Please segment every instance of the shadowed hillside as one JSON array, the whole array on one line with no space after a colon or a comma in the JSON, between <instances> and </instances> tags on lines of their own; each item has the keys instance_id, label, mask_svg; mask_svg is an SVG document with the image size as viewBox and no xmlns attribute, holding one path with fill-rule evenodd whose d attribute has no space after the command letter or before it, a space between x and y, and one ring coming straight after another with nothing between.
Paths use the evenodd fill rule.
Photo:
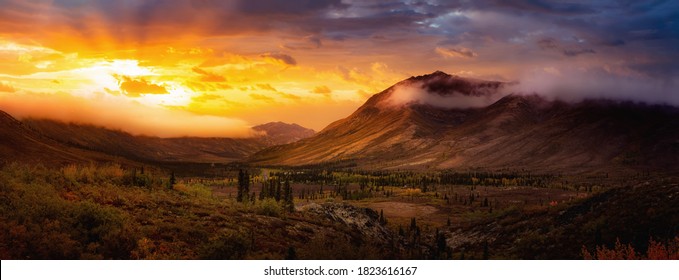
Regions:
<instances>
[{"instance_id":1,"label":"shadowed hillside","mask_svg":"<svg viewBox=\"0 0 679 280\"><path fill-rule=\"evenodd\" d=\"M255 127L255 131L261 131L265 135L248 138L201 138L197 137L165 138L142 136L135 136L125 132L89 125L65 123L49 120L28 119L23 121L26 126L43 135L58 142L71 146L146 162L185 162L208 163L225 163L243 159L255 152L273 144L287 143L313 135L313 131L297 125L290 125L282 123L271 123Z\"/></svg>"},{"instance_id":2,"label":"shadowed hillside","mask_svg":"<svg viewBox=\"0 0 679 280\"><path fill-rule=\"evenodd\" d=\"M19 162L47 165L60 165L72 163L113 162L117 162L129 165L138 165L132 161L98 152L80 149L63 144L48 138L33 130L29 127L0 110L0 163Z\"/></svg>"},{"instance_id":3,"label":"shadowed hillside","mask_svg":"<svg viewBox=\"0 0 679 280\"><path fill-rule=\"evenodd\" d=\"M676 167L679 162L679 116L679 109L673 107L604 100L588 100L573 104L546 100L538 96L512 94L495 101L503 84L465 79L440 72L410 78L372 97L351 116L333 123L314 136L291 144L268 148L250 157L253 163L261 165L303 165L339 162L352 162L362 167L374 169L469 168L499 169L504 168L523 168L535 170L570 171L595 170L621 170L650 168L663 170ZM468 103L480 104L478 99L491 105L470 108ZM403 90L404 86L416 86L414 93Z\"/></svg>"}]
</instances>

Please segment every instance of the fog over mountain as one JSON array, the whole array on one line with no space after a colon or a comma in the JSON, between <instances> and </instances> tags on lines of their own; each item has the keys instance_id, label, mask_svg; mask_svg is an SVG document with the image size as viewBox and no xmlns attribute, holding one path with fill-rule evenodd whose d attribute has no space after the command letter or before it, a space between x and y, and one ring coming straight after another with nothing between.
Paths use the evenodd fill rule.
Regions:
<instances>
[{"instance_id":1,"label":"fog over mountain","mask_svg":"<svg viewBox=\"0 0 679 280\"><path fill-rule=\"evenodd\" d=\"M560 170L619 170L654 167L660 169L673 168L679 160L679 108L670 106L646 104L636 101L614 100L572 95L568 98L527 92L509 93L522 85L463 78L438 71L427 75L411 77L373 96L355 112L346 118L336 121L312 137L291 144L267 148L250 158L254 164L275 165L348 164L377 169L518 168Z\"/></svg>"}]
</instances>

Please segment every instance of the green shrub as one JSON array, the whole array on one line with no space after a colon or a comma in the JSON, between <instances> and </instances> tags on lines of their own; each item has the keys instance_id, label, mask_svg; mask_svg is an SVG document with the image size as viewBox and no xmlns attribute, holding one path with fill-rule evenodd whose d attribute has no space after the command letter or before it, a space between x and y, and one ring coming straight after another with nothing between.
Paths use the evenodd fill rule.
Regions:
<instances>
[{"instance_id":1,"label":"green shrub","mask_svg":"<svg viewBox=\"0 0 679 280\"><path fill-rule=\"evenodd\" d=\"M256 212L257 214L269 216L274 217L278 217L281 215L282 209L280 205L276 200L271 198L268 198L264 200L259 202L256 206Z\"/></svg>"},{"instance_id":2,"label":"green shrub","mask_svg":"<svg viewBox=\"0 0 679 280\"><path fill-rule=\"evenodd\" d=\"M135 247L136 239L126 224L124 213L114 207L104 206L89 201L85 201L75 205L72 210L73 223L72 227L76 238L88 249L87 252L91 254L104 256L107 258L124 258L128 256L130 251Z\"/></svg>"},{"instance_id":3,"label":"green shrub","mask_svg":"<svg viewBox=\"0 0 679 280\"><path fill-rule=\"evenodd\" d=\"M212 191L210 188L199 183L193 183L185 184L179 183L174 186L174 189L181 192L193 197L197 197L206 198L212 197Z\"/></svg>"},{"instance_id":4,"label":"green shrub","mask_svg":"<svg viewBox=\"0 0 679 280\"><path fill-rule=\"evenodd\" d=\"M202 248L200 257L203 259L224 260L232 260L243 259L247 253L251 245L245 233L233 231L227 231L229 232L224 232L213 238Z\"/></svg>"}]
</instances>

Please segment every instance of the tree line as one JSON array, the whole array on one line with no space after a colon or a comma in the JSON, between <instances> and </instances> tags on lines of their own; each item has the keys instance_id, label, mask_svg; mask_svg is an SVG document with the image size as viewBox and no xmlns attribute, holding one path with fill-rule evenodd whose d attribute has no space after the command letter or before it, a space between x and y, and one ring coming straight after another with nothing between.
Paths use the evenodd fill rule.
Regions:
<instances>
[{"instance_id":1,"label":"tree line","mask_svg":"<svg viewBox=\"0 0 679 280\"><path fill-rule=\"evenodd\" d=\"M294 203L293 192L290 181L287 177L283 182L280 177L273 177L262 182L262 187L258 197L255 192L250 193L250 187L252 183L251 177L248 172L241 169L238 174L238 184L236 201L240 202L255 201L256 197L261 201L268 199L274 199L276 202L281 203L284 209L289 212L294 212Z\"/></svg>"}]
</instances>

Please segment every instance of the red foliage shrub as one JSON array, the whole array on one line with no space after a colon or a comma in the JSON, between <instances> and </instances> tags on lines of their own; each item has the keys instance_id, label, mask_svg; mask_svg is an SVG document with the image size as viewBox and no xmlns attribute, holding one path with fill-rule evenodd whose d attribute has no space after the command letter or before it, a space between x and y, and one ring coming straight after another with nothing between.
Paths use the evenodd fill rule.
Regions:
<instances>
[{"instance_id":1,"label":"red foliage shrub","mask_svg":"<svg viewBox=\"0 0 679 280\"><path fill-rule=\"evenodd\" d=\"M655 260L679 260L679 235L671 241L664 243L653 240L653 238L649 239L648 248L646 254L637 253L633 247L629 244L623 245L618 238L615 244L615 247L610 249L604 246L597 246L594 252L592 254L584 245L582 248L582 254L584 259L589 260L638 260L642 259Z\"/></svg>"}]
</instances>

